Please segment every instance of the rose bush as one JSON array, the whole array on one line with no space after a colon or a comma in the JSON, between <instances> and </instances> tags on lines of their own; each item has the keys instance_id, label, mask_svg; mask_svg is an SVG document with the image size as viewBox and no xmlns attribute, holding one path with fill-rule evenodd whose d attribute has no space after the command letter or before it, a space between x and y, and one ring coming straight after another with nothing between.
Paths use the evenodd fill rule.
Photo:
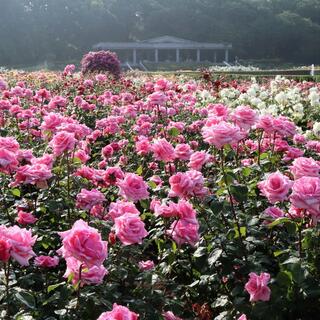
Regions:
<instances>
[{"instance_id":1,"label":"rose bush","mask_svg":"<svg viewBox=\"0 0 320 320\"><path fill-rule=\"evenodd\" d=\"M317 319L319 312L320 253L319 222L320 213L319 130L320 84L311 82L299 82L282 78L255 80L206 81L172 77L166 79L142 75L110 79L105 74L77 73L71 64L61 73L38 72L30 73L11 71L0 74L3 84L0 88L0 216L1 318L24 319L160 319Z\"/></svg>"}]
</instances>

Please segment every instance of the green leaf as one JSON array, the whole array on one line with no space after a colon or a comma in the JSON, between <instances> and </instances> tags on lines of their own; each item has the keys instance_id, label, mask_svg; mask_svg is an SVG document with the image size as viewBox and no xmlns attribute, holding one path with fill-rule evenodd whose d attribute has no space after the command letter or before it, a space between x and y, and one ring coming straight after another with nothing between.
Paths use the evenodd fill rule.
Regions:
<instances>
[{"instance_id":1,"label":"green leaf","mask_svg":"<svg viewBox=\"0 0 320 320\"><path fill-rule=\"evenodd\" d=\"M241 202L245 202L247 199L248 194L248 190L247 186L243 185L231 185L230 187L230 191L232 195L235 199L236 201Z\"/></svg>"},{"instance_id":2,"label":"green leaf","mask_svg":"<svg viewBox=\"0 0 320 320\"><path fill-rule=\"evenodd\" d=\"M148 184L150 187L150 188L155 189L157 188L157 184L153 181L149 181Z\"/></svg>"},{"instance_id":3,"label":"green leaf","mask_svg":"<svg viewBox=\"0 0 320 320\"><path fill-rule=\"evenodd\" d=\"M248 167L246 167L242 169L242 174L246 177L247 177L251 174L252 170Z\"/></svg>"},{"instance_id":4,"label":"green leaf","mask_svg":"<svg viewBox=\"0 0 320 320\"><path fill-rule=\"evenodd\" d=\"M17 197L20 197L21 195L21 191L19 189L15 188L16 189L12 189L10 190L13 195Z\"/></svg>"},{"instance_id":5,"label":"green leaf","mask_svg":"<svg viewBox=\"0 0 320 320\"><path fill-rule=\"evenodd\" d=\"M211 253L209 256L208 261L209 266L212 266L217 260L218 262L218 260L222 254L223 250L218 248L216 249L212 252Z\"/></svg>"},{"instance_id":6,"label":"green leaf","mask_svg":"<svg viewBox=\"0 0 320 320\"><path fill-rule=\"evenodd\" d=\"M213 213L220 213L223 209L223 203L217 200L212 200L210 203L210 208Z\"/></svg>"},{"instance_id":7,"label":"green leaf","mask_svg":"<svg viewBox=\"0 0 320 320\"><path fill-rule=\"evenodd\" d=\"M36 308L35 307L35 299L33 295L25 291L20 291L15 294L15 297L22 303L28 307L32 309Z\"/></svg>"},{"instance_id":8,"label":"green leaf","mask_svg":"<svg viewBox=\"0 0 320 320\"><path fill-rule=\"evenodd\" d=\"M65 284L65 282L62 282L60 283L48 286L47 291L49 293L59 287Z\"/></svg>"},{"instance_id":9,"label":"green leaf","mask_svg":"<svg viewBox=\"0 0 320 320\"><path fill-rule=\"evenodd\" d=\"M296 257L291 257L282 263L283 265L290 264L295 264L300 263L300 259Z\"/></svg>"},{"instance_id":10,"label":"green leaf","mask_svg":"<svg viewBox=\"0 0 320 320\"><path fill-rule=\"evenodd\" d=\"M180 133L179 129L178 129L174 127L172 128L168 131L168 133L171 137L175 137L179 135Z\"/></svg>"},{"instance_id":11,"label":"green leaf","mask_svg":"<svg viewBox=\"0 0 320 320\"><path fill-rule=\"evenodd\" d=\"M246 237L246 233L247 229L246 226L242 226L241 228L240 226L240 231L242 239L244 237ZM233 238L237 238L239 237L239 233L237 225L235 225L234 228L235 233L235 237Z\"/></svg>"},{"instance_id":12,"label":"green leaf","mask_svg":"<svg viewBox=\"0 0 320 320\"><path fill-rule=\"evenodd\" d=\"M141 164L137 169L136 172L136 174L141 176L143 172L143 168Z\"/></svg>"},{"instance_id":13,"label":"green leaf","mask_svg":"<svg viewBox=\"0 0 320 320\"><path fill-rule=\"evenodd\" d=\"M270 228L270 229L276 226L285 222L289 222L292 221L288 218L284 217L280 218L278 218L274 220L274 221L269 224L268 223L268 228Z\"/></svg>"},{"instance_id":14,"label":"green leaf","mask_svg":"<svg viewBox=\"0 0 320 320\"><path fill-rule=\"evenodd\" d=\"M276 278L277 279L277 283L281 284L279 285L282 286L289 287L291 285L292 281L292 273L288 271L282 271L280 272L279 272Z\"/></svg>"},{"instance_id":15,"label":"green leaf","mask_svg":"<svg viewBox=\"0 0 320 320\"><path fill-rule=\"evenodd\" d=\"M205 247L200 247L194 252L193 256L197 258L200 257L204 256L207 252L207 248Z\"/></svg>"}]
</instances>

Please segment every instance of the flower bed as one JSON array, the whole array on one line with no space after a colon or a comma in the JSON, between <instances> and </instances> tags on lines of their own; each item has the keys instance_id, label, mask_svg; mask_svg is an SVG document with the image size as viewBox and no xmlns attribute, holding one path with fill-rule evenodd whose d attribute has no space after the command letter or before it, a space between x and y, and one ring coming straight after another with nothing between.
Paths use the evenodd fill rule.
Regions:
<instances>
[{"instance_id":1,"label":"flower bed","mask_svg":"<svg viewBox=\"0 0 320 320\"><path fill-rule=\"evenodd\" d=\"M81 76L69 65L63 73L45 73L3 72L0 76L0 154L1 204L0 250L2 290L1 318L26 319L242 319L316 319L318 314L320 266L319 262L320 164L318 160L320 149L319 84L310 82L299 83L279 77L259 84L254 81L192 81L182 78L123 77L117 80L103 75Z\"/></svg>"}]
</instances>

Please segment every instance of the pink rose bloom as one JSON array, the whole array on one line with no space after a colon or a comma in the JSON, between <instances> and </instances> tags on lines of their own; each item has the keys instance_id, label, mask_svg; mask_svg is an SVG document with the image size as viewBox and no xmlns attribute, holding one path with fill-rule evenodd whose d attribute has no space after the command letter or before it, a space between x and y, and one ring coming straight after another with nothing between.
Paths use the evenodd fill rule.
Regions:
<instances>
[{"instance_id":1,"label":"pink rose bloom","mask_svg":"<svg viewBox=\"0 0 320 320\"><path fill-rule=\"evenodd\" d=\"M34 262L36 266L46 268L52 268L56 267L59 263L59 257L55 256L53 257L41 255L41 256L36 257Z\"/></svg>"},{"instance_id":2,"label":"pink rose bloom","mask_svg":"<svg viewBox=\"0 0 320 320\"><path fill-rule=\"evenodd\" d=\"M151 151L151 145L149 139L145 137L140 137L138 141L135 144L135 149L137 153L137 154L141 155L145 155Z\"/></svg>"},{"instance_id":3,"label":"pink rose bloom","mask_svg":"<svg viewBox=\"0 0 320 320\"><path fill-rule=\"evenodd\" d=\"M0 148L0 172L7 174L10 174L14 172L17 168L19 164L19 163L15 154L15 153L3 148Z\"/></svg>"},{"instance_id":4,"label":"pink rose bloom","mask_svg":"<svg viewBox=\"0 0 320 320\"><path fill-rule=\"evenodd\" d=\"M70 65L66 65L64 69L63 74L65 76L69 76L73 74L76 68L75 65L71 64Z\"/></svg>"},{"instance_id":5,"label":"pink rose bloom","mask_svg":"<svg viewBox=\"0 0 320 320\"><path fill-rule=\"evenodd\" d=\"M109 185L115 185L117 181L117 179L122 179L124 178L124 174L120 167L108 167L105 172L103 178L104 181Z\"/></svg>"},{"instance_id":6,"label":"pink rose bloom","mask_svg":"<svg viewBox=\"0 0 320 320\"><path fill-rule=\"evenodd\" d=\"M10 256L11 245L8 239L2 237L1 233L0 234L0 261L5 263L9 261ZM1 229L0 231L1 232Z\"/></svg>"},{"instance_id":7,"label":"pink rose bloom","mask_svg":"<svg viewBox=\"0 0 320 320\"><path fill-rule=\"evenodd\" d=\"M109 159L111 156L112 158L112 156L114 152L114 150L111 145L108 145L103 148L102 149L102 155L104 158L105 159Z\"/></svg>"},{"instance_id":8,"label":"pink rose bloom","mask_svg":"<svg viewBox=\"0 0 320 320\"><path fill-rule=\"evenodd\" d=\"M174 315L173 312L169 311L162 313L162 315L164 319L165 320L183 320L183 319Z\"/></svg>"},{"instance_id":9,"label":"pink rose bloom","mask_svg":"<svg viewBox=\"0 0 320 320\"><path fill-rule=\"evenodd\" d=\"M90 267L81 266L81 282L80 286L87 285L97 285L102 283L104 278L108 273L106 269L103 265L99 265L99 266L94 265ZM67 278L71 275L73 275L72 282L74 285L78 283L80 274L79 272L80 270L81 262L76 259L72 257L68 257L70 258L66 258L67 269L63 277Z\"/></svg>"},{"instance_id":10,"label":"pink rose bloom","mask_svg":"<svg viewBox=\"0 0 320 320\"><path fill-rule=\"evenodd\" d=\"M139 264L139 268L141 271L145 271L152 270L154 267L154 262L150 260L146 260L148 261L140 261Z\"/></svg>"},{"instance_id":11,"label":"pink rose bloom","mask_svg":"<svg viewBox=\"0 0 320 320\"><path fill-rule=\"evenodd\" d=\"M77 196L77 198L76 207L85 210L91 210L93 206L101 204L106 200L104 194L103 194L99 191L95 189L90 190L90 191L85 189L81 189L81 191Z\"/></svg>"},{"instance_id":12,"label":"pink rose bloom","mask_svg":"<svg viewBox=\"0 0 320 320\"><path fill-rule=\"evenodd\" d=\"M107 257L107 242L102 240L100 235L97 229L88 226L86 222L80 219L81 220L76 221L72 228L67 231L58 233L63 240L63 245L59 251L65 259L72 257L76 259L85 264L89 268L94 265L100 266Z\"/></svg>"},{"instance_id":13,"label":"pink rose bloom","mask_svg":"<svg viewBox=\"0 0 320 320\"><path fill-rule=\"evenodd\" d=\"M277 133L284 137L290 137L295 135L296 131L296 125L291 121L287 118L283 116L278 116L280 117L274 118L273 123L274 128Z\"/></svg>"},{"instance_id":14,"label":"pink rose bloom","mask_svg":"<svg viewBox=\"0 0 320 320\"><path fill-rule=\"evenodd\" d=\"M304 144L308 141L307 140L303 135L299 134L295 134L293 138L294 143L297 144Z\"/></svg>"},{"instance_id":15,"label":"pink rose bloom","mask_svg":"<svg viewBox=\"0 0 320 320\"><path fill-rule=\"evenodd\" d=\"M63 116L57 113L48 113L47 115L43 117L43 121L40 127L44 134L46 131L55 133L56 132L58 127L67 119L63 117Z\"/></svg>"},{"instance_id":16,"label":"pink rose bloom","mask_svg":"<svg viewBox=\"0 0 320 320\"><path fill-rule=\"evenodd\" d=\"M247 320L247 318L245 314L243 314L237 319L240 320Z\"/></svg>"},{"instance_id":17,"label":"pink rose bloom","mask_svg":"<svg viewBox=\"0 0 320 320\"><path fill-rule=\"evenodd\" d=\"M249 130L256 122L258 119L258 117L255 111L248 106L238 106L235 110L232 116L232 118L233 122L241 128L245 130Z\"/></svg>"},{"instance_id":18,"label":"pink rose bloom","mask_svg":"<svg viewBox=\"0 0 320 320\"><path fill-rule=\"evenodd\" d=\"M266 180L263 181L258 183L258 187L260 190L262 195L263 195L268 198L269 202L273 204L274 203L278 201L283 201L287 199L287 195L293 183L288 177L282 174L278 171L276 172L268 175Z\"/></svg>"},{"instance_id":19,"label":"pink rose bloom","mask_svg":"<svg viewBox=\"0 0 320 320\"><path fill-rule=\"evenodd\" d=\"M178 144L175 148L175 158L181 160L189 160L192 154L192 150L190 146L187 144Z\"/></svg>"},{"instance_id":20,"label":"pink rose bloom","mask_svg":"<svg viewBox=\"0 0 320 320\"><path fill-rule=\"evenodd\" d=\"M15 153L19 150L20 146L18 142L17 142L15 138L11 137L0 137L0 148L3 148L14 153Z\"/></svg>"},{"instance_id":21,"label":"pink rose bloom","mask_svg":"<svg viewBox=\"0 0 320 320\"><path fill-rule=\"evenodd\" d=\"M53 153L55 156L59 156L63 153L74 149L76 142L75 136L74 133L70 133L65 131L60 131L62 132L57 133L49 143L49 146L53 149Z\"/></svg>"},{"instance_id":22,"label":"pink rose bloom","mask_svg":"<svg viewBox=\"0 0 320 320\"><path fill-rule=\"evenodd\" d=\"M203 165L207 163L211 160L211 156L207 153L204 151L197 151L191 155L190 160L188 164L188 167L194 170L198 170L199 171L202 169Z\"/></svg>"},{"instance_id":23,"label":"pink rose bloom","mask_svg":"<svg viewBox=\"0 0 320 320\"><path fill-rule=\"evenodd\" d=\"M36 164L32 165L26 165L19 168L16 173L14 182L10 185L15 186L22 184L31 184L35 185L39 188L43 189L47 188L47 180L51 178L52 174L51 169L48 168L47 165L43 164Z\"/></svg>"},{"instance_id":24,"label":"pink rose bloom","mask_svg":"<svg viewBox=\"0 0 320 320\"><path fill-rule=\"evenodd\" d=\"M249 274L249 280L246 284L245 287L246 291L250 294L250 302L261 301L269 301L271 292L270 288L267 285L270 279L270 274L268 273L262 273L258 276L257 274L253 272Z\"/></svg>"},{"instance_id":25,"label":"pink rose bloom","mask_svg":"<svg viewBox=\"0 0 320 320\"><path fill-rule=\"evenodd\" d=\"M223 121L219 123L208 127L204 127L202 130L202 135L204 139L204 141L210 144L213 144L216 148L221 149L224 145L237 143L239 141L243 138L243 136L240 131L240 128L229 123Z\"/></svg>"},{"instance_id":26,"label":"pink rose bloom","mask_svg":"<svg viewBox=\"0 0 320 320\"><path fill-rule=\"evenodd\" d=\"M22 211L21 209L18 213L18 218L17 216L16 220L18 223L23 225L34 224L38 219L32 215L32 213Z\"/></svg>"},{"instance_id":27,"label":"pink rose bloom","mask_svg":"<svg viewBox=\"0 0 320 320\"><path fill-rule=\"evenodd\" d=\"M274 132L275 131L274 124L274 117L273 117L270 115L266 115L264 116L260 116L259 120L256 126L259 129L263 129L266 133L270 134Z\"/></svg>"},{"instance_id":28,"label":"pink rose bloom","mask_svg":"<svg viewBox=\"0 0 320 320\"><path fill-rule=\"evenodd\" d=\"M149 95L147 99L149 103L153 106L157 105L161 105L161 106L165 104L168 99L166 95L164 93L160 92L155 92L150 95Z\"/></svg>"},{"instance_id":29,"label":"pink rose bloom","mask_svg":"<svg viewBox=\"0 0 320 320\"><path fill-rule=\"evenodd\" d=\"M179 200L178 204L175 205L175 211L176 211L179 218L190 223L197 223L196 220L196 212L193 208L192 204L187 201L183 200Z\"/></svg>"},{"instance_id":30,"label":"pink rose bloom","mask_svg":"<svg viewBox=\"0 0 320 320\"><path fill-rule=\"evenodd\" d=\"M29 266L29 259L35 256L35 254L32 249L32 247L36 240L37 236L32 236L31 230L24 229L17 226L9 227L5 227L3 224L0 228L0 239L7 240L11 247L10 252L11 257L17 261L21 266Z\"/></svg>"},{"instance_id":31,"label":"pink rose bloom","mask_svg":"<svg viewBox=\"0 0 320 320\"><path fill-rule=\"evenodd\" d=\"M209 106L208 104L209 117L211 117L211 116L220 118L224 121L226 121L228 119L229 111L228 107L222 104L210 104Z\"/></svg>"},{"instance_id":32,"label":"pink rose bloom","mask_svg":"<svg viewBox=\"0 0 320 320\"><path fill-rule=\"evenodd\" d=\"M193 196L198 197L203 197L208 193L208 189L204 187L204 179L202 173L195 170L191 170L186 172L179 172L169 178L170 187L171 187L169 194L170 197L174 197L189 198Z\"/></svg>"},{"instance_id":33,"label":"pink rose bloom","mask_svg":"<svg viewBox=\"0 0 320 320\"><path fill-rule=\"evenodd\" d=\"M103 218L104 212L105 212L105 208L100 204L96 205L94 205L90 210L90 215L94 216L95 217L100 219Z\"/></svg>"},{"instance_id":34,"label":"pink rose bloom","mask_svg":"<svg viewBox=\"0 0 320 320\"><path fill-rule=\"evenodd\" d=\"M112 311L102 313L97 320L138 320L139 315L131 311L127 308L123 306L118 305L116 303L112 305L114 306L113 307Z\"/></svg>"},{"instance_id":35,"label":"pink rose bloom","mask_svg":"<svg viewBox=\"0 0 320 320\"><path fill-rule=\"evenodd\" d=\"M120 195L122 195L125 199L130 200L134 202L136 202L143 199L147 199L149 197L148 186L141 176L139 176L133 173L126 173L123 180L118 180L117 185L120 189Z\"/></svg>"},{"instance_id":36,"label":"pink rose bloom","mask_svg":"<svg viewBox=\"0 0 320 320\"><path fill-rule=\"evenodd\" d=\"M144 223L139 216L129 213L125 213L125 214L115 219L115 235L119 238L123 245L129 245L137 243L140 244L142 243L142 239L146 237L148 233L145 228L145 224Z\"/></svg>"},{"instance_id":37,"label":"pink rose bloom","mask_svg":"<svg viewBox=\"0 0 320 320\"><path fill-rule=\"evenodd\" d=\"M283 158L283 161L287 161L286 162L303 156L304 152L304 151L298 148L290 147L289 146Z\"/></svg>"},{"instance_id":38,"label":"pink rose bloom","mask_svg":"<svg viewBox=\"0 0 320 320\"><path fill-rule=\"evenodd\" d=\"M154 212L155 216L161 216L165 218L178 217L177 206L178 205L170 201L168 205L160 202L160 201L154 204Z\"/></svg>"},{"instance_id":39,"label":"pink rose bloom","mask_svg":"<svg viewBox=\"0 0 320 320\"><path fill-rule=\"evenodd\" d=\"M303 177L296 180L293 185L292 190L293 191L290 197L290 200L293 206L299 209L305 209L309 211L314 214L319 215L320 213L320 178L316 177Z\"/></svg>"},{"instance_id":40,"label":"pink rose bloom","mask_svg":"<svg viewBox=\"0 0 320 320\"><path fill-rule=\"evenodd\" d=\"M90 158L90 156L83 150L77 150L74 154L74 159L79 159L81 163L85 164Z\"/></svg>"},{"instance_id":41,"label":"pink rose bloom","mask_svg":"<svg viewBox=\"0 0 320 320\"><path fill-rule=\"evenodd\" d=\"M280 209L276 207L271 207L267 208L264 212L264 214L275 219L280 218L285 216L285 213Z\"/></svg>"},{"instance_id":42,"label":"pink rose bloom","mask_svg":"<svg viewBox=\"0 0 320 320\"><path fill-rule=\"evenodd\" d=\"M178 245L183 245L181 244L187 243L193 246L199 241L199 225L197 220L194 220L192 223L187 220L182 219L178 219L180 220L173 222L169 230L166 231L167 235L171 236Z\"/></svg>"},{"instance_id":43,"label":"pink rose bloom","mask_svg":"<svg viewBox=\"0 0 320 320\"><path fill-rule=\"evenodd\" d=\"M301 157L294 160L290 169L295 179L298 179L304 176L315 177L319 177L319 174L320 166L317 161L311 158Z\"/></svg>"},{"instance_id":44,"label":"pink rose bloom","mask_svg":"<svg viewBox=\"0 0 320 320\"><path fill-rule=\"evenodd\" d=\"M45 165L50 169L52 169L54 160L52 155L50 154L44 154L42 157L38 158L31 158L31 164L35 165L36 164L41 164Z\"/></svg>"},{"instance_id":45,"label":"pink rose bloom","mask_svg":"<svg viewBox=\"0 0 320 320\"><path fill-rule=\"evenodd\" d=\"M172 145L165 139L158 139L154 141L151 147L151 149L154 154L154 158L159 161L169 162L174 160L175 156L175 151Z\"/></svg>"},{"instance_id":46,"label":"pink rose bloom","mask_svg":"<svg viewBox=\"0 0 320 320\"><path fill-rule=\"evenodd\" d=\"M135 203L125 201L123 200L119 200L116 202L112 202L110 205L107 217L110 217L114 222L115 220L115 219L127 213L128 214L130 214L138 216L140 215L140 213L134 204Z\"/></svg>"}]
</instances>

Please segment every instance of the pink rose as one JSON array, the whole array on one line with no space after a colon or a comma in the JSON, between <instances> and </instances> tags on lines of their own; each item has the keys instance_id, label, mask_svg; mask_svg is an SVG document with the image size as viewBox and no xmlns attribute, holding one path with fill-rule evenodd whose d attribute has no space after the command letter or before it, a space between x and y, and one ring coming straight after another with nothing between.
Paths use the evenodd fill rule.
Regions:
<instances>
[{"instance_id":1,"label":"pink rose","mask_svg":"<svg viewBox=\"0 0 320 320\"><path fill-rule=\"evenodd\" d=\"M34 224L38 219L32 215L32 213L22 211L21 209L18 213L18 218L17 216L16 220L18 223L23 225Z\"/></svg>"},{"instance_id":2,"label":"pink rose","mask_svg":"<svg viewBox=\"0 0 320 320\"><path fill-rule=\"evenodd\" d=\"M270 203L274 203L278 201L284 201L287 197L287 195L293 183L288 177L282 174L278 171L276 172L268 175L267 179L263 181L258 183L258 187L260 190L262 195L266 196L268 199Z\"/></svg>"},{"instance_id":3,"label":"pink rose","mask_svg":"<svg viewBox=\"0 0 320 320\"><path fill-rule=\"evenodd\" d=\"M49 145L53 150L53 154L56 156L60 156L63 153L74 149L76 142L75 136L74 133L71 133L64 131L57 133L50 142Z\"/></svg>"},{"instance_id":4,"label":"pink rose","mask_svg":"<svg viewBox=\"0 0 320 320\"><path fill-rule=\"evenodd\" d=\"M10 256L11 245L8 239L2 237L1 233L1 229L0 232L0 261L4 262L5 263L9 261Z\"/></svg>"},{"instance_id":5,"label":"pink rose","mask_svg":"<svg viewBox=\"0 0 320 320\"><path fill-rule=\"evenodd\" d=\"M279 134L284 137L294 136L296 132L296 125L291 121L287 118L283 116L279 116L279 117L273 119L273 126L275 131Z\"/></svg>"},{"instance_id":6,"label":"pink rose","mask_svg":"<svg viewBox=\"0 0 320 320\"><path fill-rule=\"evenodd\" d=\"M95 189L90 190L90 191L85 189L81 189L81 191L77 196L77 200L76 204L77 208L79 208L85 210L90 210L96 205L100 205L106 200L104 194L103 194L99 191Z\"/></svg>"},{"instance_id":7,"label":"pink rose","mask_svg":"<svg viewBox=\"0 0 320 320\"><path fill-rule=\"evenodd\" d=\"M14 153L15 153L19 150L20 146L18 142L17 142L15 138L11 137L0 137L0 148L3 148Z\"/></svg>"},{"instance_id":8,"label":"pink rose","mask_svg":"<svg viewBox=\"0 0 320 320\"><path fill-rule=\"evenodd\" d=\"M188 243L193 246L199 241L199 235L198 231L199 229L199 225L197 220L190 222L188 220L180 219L177 221L173 222L169 230L166 231L167 235L171 236L178 245L181 245L185 243Z\"/></svg>"},{"instance_id":9,"label":"pink rose","mask_svg":"<svg viewBox=\"0 0 320 320\"><path fill-rule=\"evenodd\" d=\"M14 172L17 168L19 164L19 163L15 154L15 153L3 148L0 148L0 172L2 172L6 174L10 174Z\"/></svg>"},{"instance_id":10,"label":"pink rose","mask_svg":"<svg viewBox=\"0 0 320 320\"><path fill-rule=\"evenodd\" d=\"M120 195L121 195L128 200L134 201L135 202L143 199L147 199L149 197L148 186L141 176L139 176L133 173L126 173L123 180L118 180L117 184L120 189Z\"/></svg>"},{"instance_id":11,"label":"pink rose","mask_svg":"<svg viewBox=\"0 0 320 320\"><path fill-rule=\"evenodd\" d=\"M165 218L176 217L178 217L177 206L178 205L170 201L168 205L160 202L159 200L159 202L154 204L154 210L155 216L161 216Z\"/></svg>"},{"instance_id":12,"label":"pink rose","mask_svg":"<svg viewBox=\"0 0 320 320\"><path fill-rule=\"evenodd\" d=\"M191 147L187 144L178 144L175 148L175 158L181 160L189 160L191 155L192 155L192 151Z\"/></svg>"},{"instance_id":13,"label":"pink rose","mask_svg":"<svg viewBox=\"0 0 320 320\"><path fill-rule=\"evenodd\" d=\"M68 257L70 258L66 258L67 269L63 277L67 278L71 275L73 275L72 280L72 282L74 285L78 283L80 274L80 265L81 267L81 282L80 286L87 285L95 285L100 284L102 283L104 278L108 273L106 269L103 265L94 265L90 267L86 267L82 266L81 262L76 259L72 257Z\"/></svg>"},{"instance_id":14,"label":"pink rose","mask_svg":"<svg viewBox=\"0 0 320 320\"><path fill-rule=\"evenodd\" d=\"M183 319L174 315L173 312L169 311L162 313L162 315L164 319L165 320L183 320Z\"/></svg>"},{"instance_id":15,"label":"pink rose","mask_svg":"<svg viewBox=\"0 0 320 320\"><path fill-rule=\"evenodd\" d=\"M43 189L47 188L47 180L51 178L52 177L52 173L51 171L46 164L35 164L31 165L26 165L19 168L16 173L14 182L10 185L15 186L22 184L32 184L37 186L38 188Z\"/></svg>"},{"instance_id":16,"label":"pink rose","mask_svg":"<svg viewBox=\"0 0 320 320\"><path fill-rule=\"evenodd\" d=\"M138 155L144 155L148 154L151 150L151 146L150 142L148 138L141 136L143 137L139 137L139 139L135 144L135 148Z\"/></svg>"},{"instance_id":17,"label":"pink rose","mask_svg":"<svg viewBox=\"0 0 320 320\"><path fill-rule=\"evenodd\" d=\"M248 106L238 106L235 110L232 116L232 118L233 122L241 128L245 130L249 130L256 122L258 119L258 117L255 111Z\"/></svg>"},{"instance_id":18,"label":"pink rose","mask_svg":"<svg viewBox=\"0 0 320 320\"><path fill-rule=\"evenodd\" d=\"M293 206L299 209L305 209L309 211L314 214L319 215L320 213L320 178L316 177L303 177L296 180L293 185L292 190L293 191L290 197L290 200Z\"/></svg>"},{"instance_id":19,"label":"pink rose","mask_svg":"<svg viewBox=\"0 0 320 320\"><path fill-rule=\"evenodd\" d=\"M164 105L168 98L167 97L164 93L160 92L155 92L150 95L149 95L147 99L149 103L153 106L158 105Z\"/></svg>"},{"instance_id":20,"label":"pink rose","mask_svg":"<svg viewBox=\"0 0 320 320\"><path fill-rule=\"evenodd\" d=\"M188 164L188 167L194 170L198 170L199 171L201 170L203 165L207 163L211 160L211 156L207 153L204 151L197 151L191 155L190 160Z\"/></svg>"},{"instance_id":21,"label":"pink rose","mask_svg":"<svg viewBox=\"0 0 320 320\"><path fill-rule=\"evenodd\" d=\"M320 166L317 161L311 158L301 157L294 160L290 169L295 179L298 179L304 176L315 177L319 177L319 174Z\"/></svg>"},{"instance_id":22,"label":"pink rose","mask_svg":"<svg viewBox=\"0 0 320 320\"><path fill-rule=\"evenodd\" d=\"M58 233L63 240L63 245L59 251L65 259L71 257L76 259L85 264L89 268L94 265L100 266L107 257L107 241L102 241L101 236L98 231L94 228L88 226L86 222L80 219L81 220L76 221L71 229L67 231Z\"/></svg>"},{"instance_id":23,"label":"pink rose","mask_svg":"<svg viewBox=\"0 0 320 320\"><path fill-rule=\"evenodd\" d=\"M9 227L5 227L3 224L0 228L0 238L8 242L10 246L10 253L11 257L17 261L20 265L25 266L29 266L29 259L36 255L35 254L32 249L37 237L32 235L31 230L23 229L17 226Z\"/></svg>"},{"instance_id":24,"label":"pink rose","mask_svg":"<svg viewBox=\"0 0 320 320\"><path fill-rule=\"evenodd\" d=\"M59 258L56 256L53 257L41 255L41 256L36 257L34 262L36 266L46 268L52 268L56 267L59 263Z\"/></svg>"},{"instance_id":25,"label":"pink rose","mask_svg":"<svg viewBox=\"0 0 320 320\"><path fill-rule=\"evenodd\" d=\"M146 231L144 222L141 220L139 216L129 213L125 213L125 214L115 219L115 235L119 238L123 245L129 245L137 243L141 244L143 239L148 235L148 232Z\"/></svg>"},{"instance_id":26,"label":"pink rose","mask_svg":"<svg viewBox=\"0 0 320 320\"><path fill-rule=\"evenodd\" d=\"M113 307L112 311L102 313L97 320L138 320L139 315L131 311L127 308L123 306L118 305L116 303L112 305L114 306Z\"/></svg>"},{"instance_id":27,"label":"pink rose","mask_svg":"<svg viewBox=\"0 0 320 320\"><path fill-rule=\"evenodd\" d=\"M146 260L148 261L140 261L139 264L139 268L141 271L145 271L152 270L154 267L154 262L150 260Z\"/></svg>"},{"instance_id":28,"label":"pink rose","mask_svg":"<svg viewBox=\"0 0 320 320\"><path fill-rule=\"evenodd\" d=\"M237 319L240 320L247 320L247 318L245 314L243 314Z\"/></svg>"},{"instance_id":29,"label":"pink rose","mask_svg":"<svg viewBox=\"0 0 320 320\"><path fill-rule=\"evenodd\" d=\"M197 224L196 217L196 212L193 208L192 204L187 201L183 200L179 200L178 204L175 205L175 211L176 211L179 218L190 223L194 223Z\"/></svg>"},{"instance_id":30,"label":"pink rose","mask_svg":"<svg viewBox=\"0 0 320 320\"><path fill-rule=\"evenodd\" d=\"M271 292L270 288L267 285L270 279L270 274L268 273L261 273L259 276L255 273L250 273L249 276L250 277L248 282L246 283L245 287L246 291L250 294L250 302L260 301L269 301Z\"/></svg>"},{"instance_id":31,"label":"pink rose","mask_svg":"<svg viewBox=\"0 0 320 320\"><path fill-rule=\"evenodd\" d=\"M151 149L154 154L154 158L159 161L169 162L174 160L175 156L175 151L172 145L165 139L159 139L154 141L151 147Z\"/></svg>"},{"instance_id":32,"label":"pink rose","mask_svg":"<svg viewBox=\"0 0 320 320\"><path fill-rule=\"evenodd\" d=\"M210 143L208 144L213 144L216 148L221 149L224 145L237 143L239 141L243 138L243 136L240 131L240 128L229 123L222 121L220 123L213 125L209 127L204 127L202 130L202 134L205 142Z\"/></svg>"},{"instance_id":33,"label":"pink rose","mask_svg":"<svg viewBox=\"0 0 320 320\"><path fill-rule=\"evenodd\" d=\"M110 217L114 222L115 220L115 219L127 213L128 214L139 216L140 212L139 212L134 204L134 203L129 202L122 200L118 200L117 202L113 202L110 204L108 213L107 217Z\"/></svg>"},{"instance_id":34,"label":"pink rose","mask_svg":"<svg viewBox=\"0 0 320 320\"><path fill-rule=\"evenodd\" d=\"M280 209L276 207L271 207L267 208L264 212L264 214L275 219L280 218L285 216L285 213Z\"/></svg>"},{"instance_id":35,"label":"pink rose","mask_svg":"<svg viewBox=\"0 0 320 320\"><path fill-rule=\"evenodd\" d=\"M229 111L227 106L226 106L222 104L210 104L209 106L208 104L209 117L216 117L222 119L220 120L226 121L228 118Z\"/></svg>"},{"instance_id":36,"label":"pink rose","mask_svg":"<svg viewBox=\"0 0 320 320\"><path fill-rule=\"evenodd\" d=\"M191 170L186 172L179 172L169 178L169 182L171 187L169 194L170 197L174 197L177 196L183 198L189 198L193 196L198 197L203 197L208 193L208 189L204 187L204 179L202 173L195 170Z\"/></svg>"}]
</instances>

